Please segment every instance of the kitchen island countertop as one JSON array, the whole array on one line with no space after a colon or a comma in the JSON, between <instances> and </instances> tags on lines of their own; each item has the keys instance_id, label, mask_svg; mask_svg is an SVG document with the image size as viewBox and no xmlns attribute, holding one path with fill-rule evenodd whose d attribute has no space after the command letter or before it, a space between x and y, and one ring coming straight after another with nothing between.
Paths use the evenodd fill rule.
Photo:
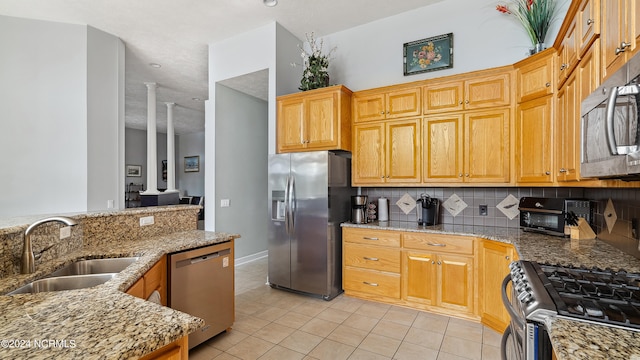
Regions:
<instances>
[{"instance_id":1,"label":"kitchen island countertop","mask_svg":"<svg viewBox=\"0 0 640 360\"><path fill-rule=\"evenodd\" d=\"M389 230L473 236L513 244L520 259L545 263L603 268L610 268L616 270L623 269L629 272L640 273L640 260L600 240L577 240L523 231L516 228L452 225L419 226L413 223L399 222L391 222L364 224L343 223L341 227L371 228L377 230ZM625 359L640 360L640 332L615 328L572 320L550 317L546 323L554 350L558 360L591 359Z\"/></svg>"},{"instance_id":2,"label":"kitchen island countertop","mask_svg":"<svg viewBox=\"0 0 640 360\"><path fill-rule=\"evenodd\" d=\"M55 260L37 265L35 274L19 274L0 279L0 293L7 293L60 267L80 258L98 258L132 256L140 256L139 260L102 285L90 288L77 290L0 296L0 325L0 358L23 359L135 359L161 348L191 333L204 325L202 319L123 293L163 256L170 253L233 240L241 236L234 234L220 233L191 230L133 241L116 241L93 247L86 246Z\"/></svg>"}]
</instances>

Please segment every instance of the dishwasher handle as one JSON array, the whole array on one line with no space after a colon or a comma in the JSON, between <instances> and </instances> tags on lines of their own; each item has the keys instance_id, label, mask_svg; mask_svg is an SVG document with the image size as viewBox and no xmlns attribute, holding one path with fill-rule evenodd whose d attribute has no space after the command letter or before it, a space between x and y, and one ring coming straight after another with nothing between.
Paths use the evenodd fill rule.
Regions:
<instances>
[{"instance_id":1,"label":"dishwasher handle","mask_svg":"<svg viewBox=\"0 0 640 360\"><path fill-rule=\"evenodd\" d=\"M228 255L230 254L230 248L222 250L203 255L201 255L191 258L186 259L176 262L176 268L196 264L204 261L211 260L217 258L221 256Z\"/></svg>"}]
</instances>

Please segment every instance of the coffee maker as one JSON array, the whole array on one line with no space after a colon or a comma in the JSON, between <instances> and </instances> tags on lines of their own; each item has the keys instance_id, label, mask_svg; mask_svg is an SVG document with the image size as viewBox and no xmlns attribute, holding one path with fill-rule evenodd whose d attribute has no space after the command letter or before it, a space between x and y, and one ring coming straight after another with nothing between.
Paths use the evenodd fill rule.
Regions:
<instances>
[{"instance_id":1,"label":"coffee maker","mask_svg":"<svg viewBox=\"0 0 640 360\"><path fill-rule=\"evenodd\" d=\"M418 221L418 225L427 226L437 225L439 214L439 200L435 198L431 198L429 195L422 193L420 198L416 200L416 208Z\"/></svg>"},{"instance_id":2,"label":"coffee maker","mask_svg":"<svg viewBox=\"0 0 640 360\"><path fill-rule=\"evenodd\" d=\"M351 197L352 213L351 222L357 224L363 224L367 223L367 211L368 195L356 195Z\"/></svg>"}]
</instances>

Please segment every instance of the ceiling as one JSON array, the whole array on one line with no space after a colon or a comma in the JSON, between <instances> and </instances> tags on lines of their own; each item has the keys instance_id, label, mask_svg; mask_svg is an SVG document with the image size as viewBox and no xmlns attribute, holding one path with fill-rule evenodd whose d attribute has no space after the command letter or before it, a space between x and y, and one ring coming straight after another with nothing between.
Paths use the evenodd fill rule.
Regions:
<instances>
[{"instance_id":1,"label":"ceiling","mask_svg":"<svg viewBox=\"0 0 640 360\"><path fill-rule=\"evenodd\" d=\"M305 33L312 32L319 37L444 0L279 0L277 7L266 7L261 0L0 0L0 15L88 25L119 37L125 44L125 127L146 130L146 82L157 82L157 130L166 133L166 101L175 103L174 113L175 133L185 134L204 130L204 100L208 99L208 45L276 21L300 39L305 39ZM266 99L267 83L266 70L223 82L227 86L259 98ZM160 64L160 68L151 67L151 63Z\"/></svg>"}]
</instances>

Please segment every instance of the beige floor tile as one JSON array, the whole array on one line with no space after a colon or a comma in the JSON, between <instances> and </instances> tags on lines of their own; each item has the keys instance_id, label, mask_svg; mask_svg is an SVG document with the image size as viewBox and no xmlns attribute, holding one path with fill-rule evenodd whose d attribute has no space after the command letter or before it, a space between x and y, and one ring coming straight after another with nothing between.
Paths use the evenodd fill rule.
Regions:
<instances>
[{"instance_id":1,"label":"beige floor tile","mask_svg":"<svg viewBox=\"0 0 640 360\"><path fill-rule=\"evenodd\" d=\"M295 351L286 348L281 346L276 345L266 353L260 357L260 360L298 360L302 359L305 355Z\"/></svg>"},{"instance_id":2,"label":"beige floor tile","mask_svg":"<svg viewBox=\"0 0 640 360\"><path fill-rule=\"evenodd\" d=\"M201 344L195 347L189 351L189 358L193 360L210 360L221 354L223 351L215 348L206 344Z\"/></svg>"},{"instance_id":3,"label":"beige floor tile","mask_svg":"<svg viewBox=\"0 0 640 360\"><path fill-rule=\"evenodd\" d=\"M305 324L313 318L313 317L293 312L289 312L273 322L293 328L299 329L301 327Z\"/></svg>"},{"instance_id":4,"label":"beige floor tile","mask_svg":"<svg viewBox=\"0 0 640 360\"><path fill-rule=\"evenodd\" d=\"M468 360L468 358L463 357L452 354L440 351L438 355L437 360Z\"/></svg>"},{"instance_id":5,"label":"beige floor tile","mask_svg":"<svg viewBox=\"0 0 640 360\"><path fill-rule=\"evenodd\" d=\"M317 319L318 318L333 322L340 324L344 322L352 313L337 309L329 307L317 315Z\"/></svg>"},{"instance_id":6,"label":"beige floor tile","mask_svg":"<svg viewBox=\"0 0 640 360\"><path fill-rule=\"evenodd\" d=\"M365 302L361 300L340 296L331 301L330 307L335 309L342 310L348 312L353 313L359 309Z\"/></svg>"},{"instance_id":7,"label":"beige floor tile","mask_svg":"<svg viewBox=\"0 0 640 360\"><path fill-rule=\"evenodd\" d=\"M253 300L249 300L237 301L236 299L235 309L237 314L248 315L252 315L256 313L261 312L268 308L266 305L256 302Z\"/></svg>"},{"instance_id":8,"label":"beige floor tile","mask_svg":"<svg viewBox=\"0 0 640 360\"><path fill-rule=\"evenodd\" d=\"M369 334L363 341L360 345L359 348L364 350L385 356L392 357L401 344L401 341L376 334Z\"/></svg>"},{"instance_id":9,"label":"beige floor tile","mask_svg":"<svg viewBox=\"0 0 640 360\"><path fill-rule=\"evenodd\" d=\"M440 349L444 335L444 334L418 328L411 327L408 332L403 341L409 343L419 345L431 349L438 351Z\"/></svg>"},{"instance_id":10,"label":"beige floor tile","mask_svg":"<svg viewBox=\"0 0 640 360\"><path fill-rule=\"evenodd\" d=\"M270 342L274 344L277 344L293 333L296 330L276 323L271 323L262 328L254 333L253 336Z\"/></svg>"},{"instance_id":11,"label":"beige floor tile","mask_svg":"<svg viewBox=\"0 0 640 360\"><path fill-rule=\"evenodd\" d=\"M240 342L224 352L237 357L244 360L252 360L257 359L268 351L275 346L273 344L264 340L251 336L250 336Z\"/></svg>"},{"instance_id":12,"label":"beige floor tile","mask_svg":"<svg viewBox=\"0 0 640 360\"><path fill-rule=\"evenodd\" d=\"M266 307L261 310L254 313L252 315L258 318L269 321L274 321L286 314L288 311L280 308L274 307Z\"/></svg>"},{"instance_id":13,"label":"beige floor tile","mask_svg":"<svg viewBox=\"0 0 640 360\"><path fill-rule=\"evenodd\" d=\"M457 337L449 336L445 335L440 350L442 352L463 357L470 359L479 360L481 359L482 348L482 344L479 342L475 342L465 339Z\"/></svg>"},{"instance_id":14,"label":"beige floor tile","mask_svg":"<svg viewBox=\"0 0 640 360\"><path fill-rule=\"evenodd\" d=\"M391 306L389 305L369 302L362 305L355 313L357 314L375 318L382 319L387 312Z\"/></svg>"},{"instance_id":15,"label":"beige floor tile","mask_svg":"<svg viewBox=\"0 0 640 360\"><path fill-rule=\"evenodd\" d=\"M317 316L320 312L321 312L326 308L315 305L314 303L304 302L290 309L293 313L294 312L313 317Z\"/></svg>"},{"instance_id":16,"label":"beige floor tile","mask_svg":"<svg viewBox=\"0 0 640 360\"><path fill-rule=\"evenodd\" d=\"M482 359L485 360L500 359L501 357L500 347L493 346L487 345L483 345L482 348Z\"/></svg>"},{"instance_id":17,"label":"beige floor tile","mask_svg":"<svg viewBox=\"0 0 640 360\"><path fill-rule=\"evenodd\" d=\"M398 340L403 340L409 329L409 326L403 325L390 321L385 320L381 320L374 328L371 332L375 334L381 335L387 337Z\"/></svg>"},{"instance_id":18,"label":"beige floor tile","mask_svg":"<svg viewBox=\"0 0 640 360\"><path fill-rule=\"evenodd\" d=\"M486 345L494 346L499 347L501 342L502 334L499 333L487 327L483 327L483 339L482 343Z\"/></svg>"},{"instance_id":19,"label":"beige floor tile","mask_svg":"<svg viewBox=\"0 0 640 360\"><path fill-rule=\"evenodd\" d=\"M328 336L331 332L337 328L339 324L329 321L317 318L313 318L308 322L300 328L300 330L316 335L323 337Z\"/></svg>"},{"instance_id":20,"label":"beige floor tile","mask_svg":"<svg viewBox=\"0 0 640 360\"><path fill-rule=\"evenodd\" d=\"M449 322L449 318L441 315L425 313L421 312L416 318L412 326L414 327L444 334L446 331Z\"/></svg>"},{"instance_id":21,"label":"beige floor tile","mask_svg":"<svg viewBox=\"0 0 640 360\"><path fill-rule=\"evenodd\" d=\"M482 339L483 337L482 332L482 327L474 326L469 326L469 322L463 323L458 322L454 321L450 321L445 332L445 336L452 336L479 343L482 343Z\"/></svg>"},{"instance_id":22,"label":"beige floor tile","mask_svg":"<svg viewBox=\"0 0 640 360\"><path fill-rule=\"evenodd\" d=\"M344 344L331 340L325 339L316 347L309 353L309 356L322 360L344 360L348 359L355 349L355 347Z\"/></svg>"},{"instance_id":23,"label":"beige floor tile","mask_svg":"<svg viewBox=\"0 0 640 360\"><path fill-rule=\"evenodd\" d=\"M357 329L344 325L340 325L326 338L332 340L351 346L357 347L367 335L368 331Z\"/></svg>"},{"instance_id":24,"label":"beige floor tile","mask_svg":"<svg viewBox=\"0 0 640 360\"><path fill-rule=\"evenodd\" d=\"M351 360L390 360L393 358L384 356L367 351L357 348L351 355L348 359Z\"/></svg>"},{"instance_id":25,"label":"beige floor tile","mask_svg":"<svg viewBox=\"0 0 640 360\"><path fill-rule=\"evenodd\" d=\"M451 317L450 319L450 323L454 323L459 324L464 326L481 328L485 327L481 324L481 323L463 319Z\"/></svg>"},{"instance_id":26,"label":"beige floor tile","mask_svg":"<svg viewBox=\"0 0 640 360\"><path fill-rule=\"evenodd\" d=\"M428 348L414 344L403 342L398 349L395 354L393 358L395 360L436 360L438 357L438 350Z\"/></svg>"},{"instance_id":27,"label":"beige floor tile","mask_svg":"<svg viewBox=\"0 0 640 360\"><path fill-rule=\"evenodd\" d=\"M225 351L235 345L249 336L249 335L235 329L229 332L224 332L203 343L204 344L214 347L222 351Z\"/></svg>"},{"instance_id":28,"label":"beige floor tile","mask_svg":"<svg viewBox=\"0 0 640 360\"><path fill-rule=\"evenodd\" d=\"M303 354L307 354L315 348L323 339L322 337L301 331L296 331L279 343L279 345L295 351L299 352Z\"/></svg>"},{"instance_id":29,"label":"beige floor tile","mask_svg":"<svg viewBox=\"0 0 640 360\"><path fill-rule=\"evenodd\" d=\"M351 327L356 328L361 330L370 331L377 325L380 320L379 319L366 316L353 313L349 318L347 318L343 324Z\"/></svg>"},{"instance_id":30,"label":"beige floor tile","mask_svg":"<svg viewBox=\"0 0 640 360\"><path fill-rule=\"evenodd\" d=\"M244 316L236 316L236 319L232 327L234 329L250 335L254 333L263 327L270 323L269 321L258 318L250 315Z\"/></svg>"},{"instance_id":31,"label":"beige floor tile","mask_svg":"<svg viewBox=\"0 0 640 360\"><path fill-rule=\"evenodd\" d=\"M215 360L241 360L240 358L236 357L225 352L216 357Z\"/></svg>"},{"instance_id":32,"label":"beige floor tile","mask_svg":"<svg viewBox=\"0 0 640 360\"><path fill-rule=\"evenodd\" d=\"M419 311L415 310L408 309L396 307L391 307L381 320L386 320L394 322L402 325L411 326L418 315Z\"/></svg>"}]
</instances>

